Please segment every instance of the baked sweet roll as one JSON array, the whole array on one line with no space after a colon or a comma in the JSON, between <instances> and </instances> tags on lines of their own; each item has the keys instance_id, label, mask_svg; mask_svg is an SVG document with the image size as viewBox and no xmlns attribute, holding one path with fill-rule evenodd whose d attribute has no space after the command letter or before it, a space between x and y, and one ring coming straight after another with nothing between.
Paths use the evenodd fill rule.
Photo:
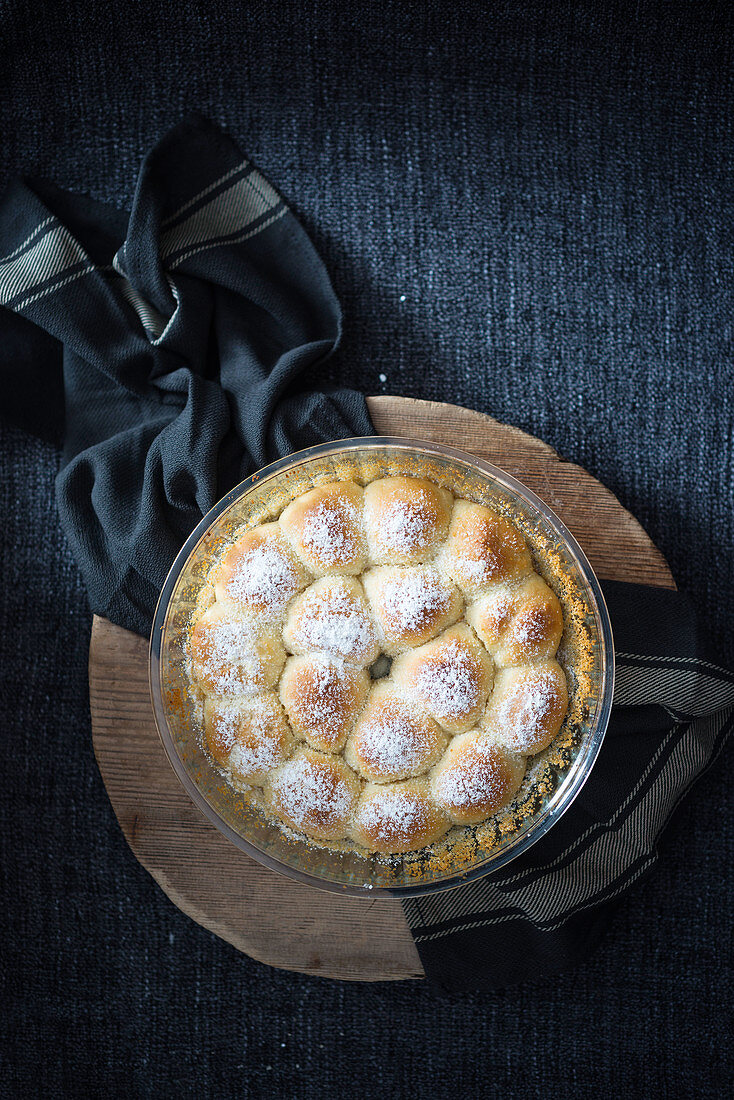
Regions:
<instances>
[{"instance_id":1,"label":"baked sweet roll","mask_svg":"<svg viewBox=\"0 0 734 1100\"><path fill-rule=\"evenodd\" d=\"M269 775L265 782L265 798L272 811L287 825L316 839L327 840L341 840L347 837L361 789L359 780L340 757L321 753L308 748L296 749L292 758Z\"/></svg>"},{"instance_id":2,"label":"baked sweet roll","mask_svg":"<svg viewBox=\"0 0 734 1100\"><path fill-rule=\"evenodd\" d=\"M241 784L262 784L271 770L285 761L290 755L295 743L292 731L276 695L270 692L252 698L244 697L225 698L214 696L206 698L204 704L204 732L206 744L212 757L219 765L228 767L234 780Z\"/></svg>"},{"instance_id":3,"label":"baked sweet roll","mask_svg":"<svg viewBox=\"0 0 734 1100\"><path fill-rule=\"evenodd\" d=\"M363 489L353 482L339 482L316 488L302 495L285 508L280 518L280 524L287 539L306 568L316 576L331 574L360 574L366 566L366 552L363 524Z\"/></svg>"},{"instance_id":4,"label":"baked sweet roll","mask_svg":"<svg viewBox=\"0 0 734 1100\"><path fill-rule=\"evenodd\" d=\"M312 747L329 752L340 752L366 700L371 679L366 671L331 659L318 653L291 657L287 660L280 684L280 698L296 736L305 739Z\"/></svg>"},{"instance_id":5,"label":"baked sweet roll","mask_svg":"<svg viewBox=\"0 0 734 1100\"><path fill-rule=\"evenodd\" d=\"M364 577L364 588L383 642L383 651L389 655L395 655L408 648L423 644L460 618L463 610L464 602L460 592L447 576L431 566L404 567L384 566L370 570Z\"/></svg>"},{"instance_id":6,"label":"baked sweet roll","mask_svg":"<svg viewBox=\"0 0 734 1100\"><path fill-rule=\"evenodd\" d=\"M435 842L447 832L451 823L432 796L428 782L424 779L416 778L386 785L368 784L355 808L351 836L366 850L383 854L394 854L417 850Z\"/></svg>"},{"instance_id":7,"label":"baked sweet roll","mask_svg":"<svg viewBox=\"0 0 734 1100\"><path fill-rule=\"evenodd\" d=\"M360 716L346 746L344 755L349 765L365 779L377 783L391 782L422 774L441 757L448 744L448 736L426 712L398 692L392 683L380 680L373 689L367 705Z\"/></svg>"},{"instance_id":8,"label":"baked sweet roll","mask_svg":"<svg viewBox=\"0 0 734 1100\"><path fill-rule=\"evenodd\" d=\"M406 477L389 477L373 481L366 487L364 495L364 522L368 543L370 560L375 564L408 565L423 563L431 559L445 539L452 513L453 497L449 491L425 480Z\"/></svg>"},{"instance_id":9,"label":"baked sweet roll","mask_svg":"<svg viewBox=\"0 0 734 1100\"><path fill-rule=\"evenodd\" d=\"M453 734L464 732L476 724L483 713L493 683L494 665L491 658L468 625L459 623L425 645L405 653L393 664L393 678L397 686L406 693L410 693L423 708L448 732Z\"/></svg>"},{"instance_id":10,"label":"baked sweet roll","mask_svg":"<svg viewBox=\"0 0 734 1100\"><path fill-rule=\"evenodd\" d=\"M279 523L269 523L251 530L235 542L223 556L215 590L217 600L230 600L243 612L277 620L293 598L313 579L290 547Z\"/></svg>"},{"instance_id":11,"label":"baked sweet roll","mask_svg":"<svg viewBox=\"0 0 734 1100\"><path fill-rule=\"evenodd\" d=\"M365 666L373 663L380 652L373 621L370 615L362 586L357 579L343 576L328 576L318 580L297 597L288 613L283 631L283 638L286 648L293 653L322 652L356 665Z\"/></svg>"},{"instance_id":12,"label":"baked sweet roll","mask_svg":"<svg viewBox=\"0 0 734 1100\"><path fill-rule=\"evenodd\" d=\"M204 744L213 762L235 786L262 788L262 801L274 821L321 844L352 843L361 854L398 855L437 843L451 828L475 826L509 806L522 784L528 757L544 750L559 733L569 705L565 672L555 657L564 629L564 612L555 593L536 571L525 539L510 521L485 505L455 498L448 490L424 479L400 476L375 479L364 488L350 480L320 486L291 501L277 520L243 532L212 565L211 606L193 623L189 651L191 675L203 697Z\"/></svg>"},{"instance_id":13,"label":"baked sweet roll","mask_svg":"<svg viewBox=\"0 0 734 1100\"><path fill-rule=\"evenodd\" d=\"M494 733L502 743L526 756L534 755L548 747L559 732L568 708L568 693L565 673L557 661L551 660L537 665L530 665L503 669L498 672L493 692L483 719L483 725Z\"/></svg>"},{"instance_id":14,"label":"baked sweet roll","mask_svg":"<svg viewBox=\"0 0 734 1100\"><path fill-rule=\"evenodd\" d=\"M256 630L251 622L241 616L234 605L217 601L202 616L194 626L191 639L191 656L194 676L204 693L219 695L245 695L271 688L277 683L285 662L285 653L281 633L274 625Z\"/></svg>"},{"instance_id":15,"label":"baked sweet roll","mask_svg":"<svg viewBox=\"0 0 734 1100\"><path fill-rule=\"evenodd\" d=\"M475 601L467 611L467 619L497 664L501 666L523 664L553 656L557 651L563 631L563 617L560 600L539 575L532 573L513 588L506 585L495 586L486 594Z\"/></svg>"},{"instance_id":16,"label":"baked sweet roll","mask_svg":"<svg viewBox=\"0 0 734 1100\"><path fill-rule=\"evenodd\" d=\"M441 555L441 564L451 578L468 598L473 598L488 590L490 586L498 582L515 580L531 572L532 560L523 536L504 518L485 506L463 500L456 500L447 539Z\"/></svg>"},{"instance_id":17,"label":"baked sweet roll","mask_svg":"<svg viewBox=\"0 0 734 1100\"><path fill-rule=\"evenodd\" d=\"M434 771L432 778L432 790L436 801L455 823L470 824L481 822L507 804L519 789L526 770L525 758L493 740L484 732L472 731L454 738L446 754Z\"/></svg>"}]
</instances>

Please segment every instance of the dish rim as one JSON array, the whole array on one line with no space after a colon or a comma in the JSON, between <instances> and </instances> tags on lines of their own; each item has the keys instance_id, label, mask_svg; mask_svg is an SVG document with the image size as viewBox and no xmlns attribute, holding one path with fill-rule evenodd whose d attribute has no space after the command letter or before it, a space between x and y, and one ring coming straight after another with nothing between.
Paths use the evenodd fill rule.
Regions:
<instances>
[{"instance_id":1,"label":"dish rim","mask_svg":"<svg viewBox=\"0 0 734 1100\"><path fill-rule=\"evenodd\" d=\"M553 509L517 478L484 459L454 447L413 437L367 436L335 440L296 451L261 468L229 490L203 517L183 544L167 574L156 605L149 645L149 688L156 727L167 758L182 787L199 811L236 847L262 865L290 879L332 893L362 897L417 897L448 890L497 872L537 843L571 806L591 774L605 736L611 712L615 675L615 658L612 627L601 586L581 546ZM160 675L162 647L171 598L187 562L219 517L252 487L286 469L334 452L381 447L428 453L469 465L532 505L555 530L570 551L591 596L602 645L601 678L596 724L583 752L577 755L560 782L569 784L564 799L540 812L516 843L475 865L437 882L388 885L341 883L325 879L280 860L237 833L209 802L191 776L178 753L168 725Z\"/></svg>"}]
</instances>

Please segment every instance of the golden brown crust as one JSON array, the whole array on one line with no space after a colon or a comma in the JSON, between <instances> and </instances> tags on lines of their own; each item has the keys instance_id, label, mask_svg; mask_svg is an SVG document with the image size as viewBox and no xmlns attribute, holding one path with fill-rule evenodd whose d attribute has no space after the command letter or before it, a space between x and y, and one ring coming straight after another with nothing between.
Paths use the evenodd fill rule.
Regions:
<instances>
[{"instance_id":1,"label":"golden brown crust","mask_svg":"<svg viewBox=\"0 0 734 1100\"><path fill-rule=\"evenodd\" d=\"M318 487L302 495L285 508L279 519L283 533L302 562L316 576L331 574L360 574L366 565L366 549L362 525L363 491L356 483L344 481Z\"/></svg>"},{"instance_id":2,"label":"golden brown crust","mask_svg":"<svg viewBox=\"0 0 734 1100\"><path fill-rule=\"evenodd\" d=\"M504 518L485 506L459 499L455 504L446 543L441 554L441 563L451 578L468 597L475 597L485 591L494 583L516 579L530 572L533 565L525 541L520 533Z\"/></svg>"},{"instance_id":3,"label":"golden brown crust","mask_svg":"<svg viewBox=\"0 0 734 1100\"><path fill-rule=\"evenodd\" d=\"M422 563L429 560L446 537L453 504L452 494L431 482L422 479L396 476L378 479L366 486L364 498L364 519L371 561L376 564L407 565Z\"/></svg>"},{"instance_id":4,"label":"golden brown crust","mask_svg":"<svg viewBox=\"0 0 734 1100\"><path fill-rule=\"evenodd\" d=\"M497 674L495 684L483 722L484 726L508 747L525 755L533 755L547 748L559 732L568 708L568 694L565 673L556 660L550 660L540 664L500 669Z\"/></svg>"},{"instance_id":5,"label":"golden brown crust","mask_svg":"<svg viewBox=\"0 0 734 1100\"><path fill-rule=\"evenodd\" d=\"M525 758L494 741L485 734L473 731L456 737L432 774L432 793L437 802L453 821L459 824L472 824L480 822L495 813L509 802L519 788L525 773Z\"/></svg>"},{"instance_id":6,"label":"golden brown crust","mask_svg":"<svg viewBox=\"0 0 734 1100\"><path fill-rule=\"evenodd\" d=\"M448 742L447 736L430 717L398 693L390 682L381 681L373 688L367 705L360 716L346 746L344 754L348 764L365 779L378 783L400 780L423 773L440 758Z\"/></svg>"},{"instance_id":7,"label":"golden brown crust","mask_svg":"<svg viewBox=\"0 0 734 1100\"><path fill-rule=\"evenodd\" d=\"M289 657L280 682L280 697L295 733L306 739L311 746L326 752L339 752L344 746L348 734L366 701L370 680L365 671L316 655Z\"/></svg>"},{"instance_id":8,"label":"golden brown crust","mask_svg":"<svg viewBox=\"0 0 734 1100\"><path fill-rule=\"evenodd\" d=\"M387 785L367 784L355 810L351 836L368 851L389 854L413 851L433 843L445 834L450 826L450 821L433 799L427 781L423 779L411 779Z\"/></svg>"}]
</instances>

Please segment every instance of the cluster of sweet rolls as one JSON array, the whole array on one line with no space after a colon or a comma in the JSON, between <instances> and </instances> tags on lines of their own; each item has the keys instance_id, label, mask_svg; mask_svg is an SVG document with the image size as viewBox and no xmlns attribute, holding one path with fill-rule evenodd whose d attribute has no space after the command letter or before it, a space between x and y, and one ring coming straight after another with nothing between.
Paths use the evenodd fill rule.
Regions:
<instances>
[{"instance_id":1,"label":"cluster of sweet rolls","mask_svg":"<svg viewBox=\"0 0 734 1100\"><path fill-rule=\"evenodd\" d=\"M215 572L215 601L197 621L191 635L191 671L204 696L204 726L207 751L235 784L262 787L269 813L279 822L320 842L354 841L369 852L391 854L417 850L438 840L455 824L480 823L511 801L525 776L526 758L546 748L559 731L569 705L564 671L554 658L564 629L559 599L535 571L525 540L511 523L487 507L458 498L428 480L387 476L362 487L350 480L320 486L293 500L276 521L251 529L226 550ZM389 676L374 680L369 670L388 665L393 658Z\"/></svg>"}]
</instances>

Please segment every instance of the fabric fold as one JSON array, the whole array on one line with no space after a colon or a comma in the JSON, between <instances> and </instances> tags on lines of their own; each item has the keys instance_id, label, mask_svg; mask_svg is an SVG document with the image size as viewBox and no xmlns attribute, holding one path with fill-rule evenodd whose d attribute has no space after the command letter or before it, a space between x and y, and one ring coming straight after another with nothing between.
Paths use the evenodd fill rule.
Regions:
<instances>
[{"instance_id":1,"label":"fabric fold","mask_svg":"<svg viewBox=\"0 0 734 1100\"><path fill-rule=\"evenodd\" d=\"M657 864L657 843L675 808L698 777L717 757L734 723L734 674L704 658L692 606L684 596L674 591L609 581L602 583L615 635L617 673L611 722L590 777L562 818L531 848L500 871L447 892L404 901L403 906L427 976L444 993L496 989L546 977L581 963L596 945L608 923L613 904Z\"/></svg>"},{"instance_id":2,"label":"fabric fold","mask_svg":"<svg viewBox=\"0 0 734 1100\"><path fill-rule=\"evenodd\" d=\"M273 459L319 442L373 432L363 395L347 390L299 391L307 370L334 352L341 335L341 311L326 271L311 242L275 189L221 130L200 116L192 116L161 139L142 164L130 215L43 183L13 182L0 204L0 301L6 338L0 353L6 416L13 423L63 443L63 464L57 480L57 500L63 525L83 574L93 611L139 633L148 634L158 593L178 549L200 518L234 485Z\"/></svg>"}]
</instances>

